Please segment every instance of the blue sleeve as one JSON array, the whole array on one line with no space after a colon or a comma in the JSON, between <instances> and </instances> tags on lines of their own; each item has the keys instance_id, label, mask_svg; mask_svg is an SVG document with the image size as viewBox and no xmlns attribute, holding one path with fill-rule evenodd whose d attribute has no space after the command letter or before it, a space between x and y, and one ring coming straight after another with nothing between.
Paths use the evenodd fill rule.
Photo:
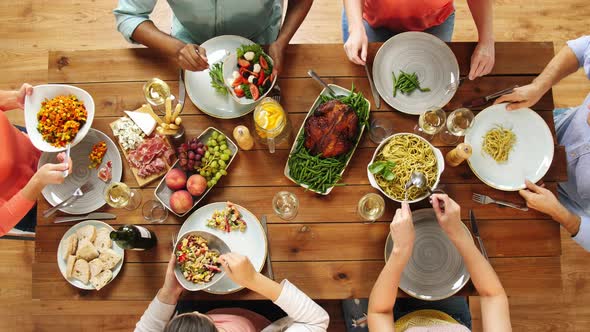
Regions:
<instances>
[{"instance_id":1,"label":"blue sleeve","mask_svg":"<svg viewBox=\"0 0 590 332\"><path fill-rule=\"evenodd\" d=\"M152 12L156 4L157 0L119 0L117 8L115 8L113 12L116 18L117 30L123 35L125 39L131 43L136 43L132 38L133 33L138 26L143 22L149 20L149 16Z\"/></svg>"},{"instance_id":2,"label":"blue sleeve","mask_svg":"<svg viewBox=\"0 0 590 332\"><path fill-rule=\"evenodd\" d=\"M577 234L573 237L572 237L575 242L576 242L585 249L585 250L590 252L590 217L585 216L581 216L581 222L579 230Z\"/></svg>"},{"instance_id":3,"label":"blue sleeve","mask_svg":"<svg viewBox=\"0 0 590 332\"><path fill-rule=\"evenodd\" d=\"M587 153L579 158L576 167L575 173L576 187L578 195L586 202L590 202L590 181L588 180L590 177L590 153ZM587 146L589 145L587 142Z\"/></svg>"},{"instance_id":4,"label":"blue sleeve","mask_svg":"<svg viewBox=\"0 0 590 332\"><path fill-rule=\"evenodd\" d=\"M584 67L587 76L590 78L590 35L588 36L583 36L577 39L568 41L567 44L572 50L575 54L578 61L579 67Z\"/></svg>"}]
</instances>

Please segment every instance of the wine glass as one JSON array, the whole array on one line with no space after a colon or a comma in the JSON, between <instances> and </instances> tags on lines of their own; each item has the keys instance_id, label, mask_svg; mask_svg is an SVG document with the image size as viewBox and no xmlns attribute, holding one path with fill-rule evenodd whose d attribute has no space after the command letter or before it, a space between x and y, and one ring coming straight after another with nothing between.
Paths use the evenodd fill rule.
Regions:
<instances>
[{"instance_id":1,"label":"wine glass","mask_svg":"<svg viewBox=\"0 0 590 332\"><path fill-rule=\"evenodd\" d=\"M445 124L446 119L446 115L444 111L439 107L431 107L420 115L418 123L414 128L414 132L418 135L430 141L432 140L434 136L442 130Z\"/></svg>"},{"instance_id":2,"label":"wine glass","mask_svg":"<svg viewBox=\"0 0 590 332\"><path fill-rule=\"evenodd\" d=\"M141 204L142 198L141 192L135 189L131 189L129 186L124 183L120 182L111 182L105 189L103 194L105 200L108 205L114 208L124 208L127 210L134 210Z\"/></svg>"},{"instance_id":3,"label":"wine glass","mask_svg":"<svg viewBox=\"0 0 590 332\"><path fill-rule=\"evenodd\" d=\"M358 203L357 211L362 218L370 223L373 223L383 215L385 207L385 202L382 196L378 194L374 193L368 193L361 198Z\"/></svg>"},{"instance_id":4,"label":"wine glass","mask_svg":"<svg viewBox=\"0 0 590 332\"><path fill-rule=\"evenodd\" d=\"M297 214L298 210L299 203L298 199L295 194L287 191L279 191L273 198L272 204L275 212L279 217L285 220L291 220L295 218Z\"/></svg>"},{"instance_id":5,"label":"wine glass","mask_svg":"<svg viewBox=\"0 0 590 332\"><path fill-rule=\"evenodd\" d=\"M376 144L380 144L384 139L392 135L394 130L393 129L393 124L391 120L383 118L376 118L371 121L369 131L369 136L370 140Z\"/></svg>"},{"instance_id":6,"label":"wine glass","mask_svg":"<svg viewBox=\"0 0 590 332\"><path fill-rule=\"evenodd\" d=\"M142 213L144 219L150 222L155 223L160 223L164 221L168 216L168 211L164 205L160 202L155 200L148 200L143 204Z\"/></svg>"},{"instance_id":7,"label":"wine glass","mask_svg":"<svg viewBox=\"0 0 590 332\"><path fill-rule=\"evenodd\" d=\"M450 145L454 145L458 143L460 139L460 137L464 136L467 130L473 123L474 115L472 111L467 108L459 108L450 113L450 114L447 118L446 125L446 129L440 133L441 140L445 143Z\"/></svg>"}]
</instances>

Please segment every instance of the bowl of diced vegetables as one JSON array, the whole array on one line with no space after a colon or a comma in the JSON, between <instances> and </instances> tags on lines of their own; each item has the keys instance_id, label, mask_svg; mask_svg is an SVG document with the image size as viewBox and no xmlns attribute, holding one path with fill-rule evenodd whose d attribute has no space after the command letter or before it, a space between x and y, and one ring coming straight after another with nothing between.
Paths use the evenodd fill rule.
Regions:
<instances>
[{"instance_id":1,"label":"bowl of diced vegetables","mask_svg":"<svg viewBox=\"0 0 590 332\"><path fill-rule=\"evenodd\" d=\"M188 231L178 237L174 247L174 252L176 263L174 272L178 281L186 290L193 291L198 291L210 287L222 279L225 274L221 267L219 256L231 252L229 246L217 236L211 233L203 231Z\"/></svg>"},{"instance_id":2,"label":"bowl of diced vegetables","mask_svg":"<svg viewBox=\"0 0 590 332\"><path fill-rule=\"evenodd\" d=\"M245 44L229 55L223 61L223 76L225 79L225 83L233 98L237 102L244 105L254 103L266 96L273 87L276 81L276 77L273 73L273 62L270 56L265 53L260 45L254 44Z\"/></svg>"}]
</instances>

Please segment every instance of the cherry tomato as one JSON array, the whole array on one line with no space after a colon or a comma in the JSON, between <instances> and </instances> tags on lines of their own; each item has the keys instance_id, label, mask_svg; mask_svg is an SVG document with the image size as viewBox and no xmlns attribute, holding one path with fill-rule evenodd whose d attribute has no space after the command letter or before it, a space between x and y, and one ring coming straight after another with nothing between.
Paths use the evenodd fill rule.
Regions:
<instances>
[{"instance_id":1,"label":"cherry tomato","mask_svg":"<svg viewBox=\"0 0 590 332\"><path fill-rule=\"evenodd\" d=\"M265 75L263 70L261 70L259 74L258 81L258 86L261 86L263 83L265 78L264 74Z\"/></svg>"},{"instance_id":2,"label":"cherry tomato","mask_svg":"<svg viewBox=\"0 0 590 332\"><path fill-rule=\"evenodd\" d=\"M246 81L242 76L240 76L236 78L232 84L232 87L236 87L240 85Z\"/></svg>"},{"instance_id":3,"label":"cherry tomato","mask_svg":"<svg viewBox=\"0 0 590 332\"><path fill-rule=\"evenodd\" d=\"M235 93L237 97L243 97L245 94L244 90L242 89L241 85L239 85L234 88L234 93Z\"/></svg>"},{"instance_id":4,"label":"cherry tomato","mask_svg":"<svg viewBox=\"0 0 590 332\"><path fill-rule=\"evenodd\" d=\"M257 86L253 84L252 83L249 87L251 95L252 95L253 100L255 100L259 99L260 95L260 94L259 90Z\"/></svg>"},{"instance_id":5,"label":"cherry tomato","mask_svg":"<svg viewBox=\"0 0 590 332\"><path fill-rule=\"evenodd\" d=\"M266 60L263 55L260 55L259 59L259 63L262 68L266 70L267 68L268 70L268 64Z\"/></svg>"}]
</instances>

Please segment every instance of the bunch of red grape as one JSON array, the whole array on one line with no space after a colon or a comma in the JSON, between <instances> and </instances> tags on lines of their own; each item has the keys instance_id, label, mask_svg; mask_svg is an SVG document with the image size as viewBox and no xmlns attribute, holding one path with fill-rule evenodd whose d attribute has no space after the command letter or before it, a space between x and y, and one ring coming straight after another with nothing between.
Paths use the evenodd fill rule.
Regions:
<instances>
[{"instance_id":1,"label":"bunch of red grape","mask_svg":"<svg viewBox=\"0 0 590 332\"><path fill-rule=\"evenodd\" d=\"M184 171L194 171L199 169L201 165L203 156L207 150L207 146L201 142L195 137L189 141L180 145L177 149L177 152L179 160L179 164Z\"/></svg>"}]
</instances>

